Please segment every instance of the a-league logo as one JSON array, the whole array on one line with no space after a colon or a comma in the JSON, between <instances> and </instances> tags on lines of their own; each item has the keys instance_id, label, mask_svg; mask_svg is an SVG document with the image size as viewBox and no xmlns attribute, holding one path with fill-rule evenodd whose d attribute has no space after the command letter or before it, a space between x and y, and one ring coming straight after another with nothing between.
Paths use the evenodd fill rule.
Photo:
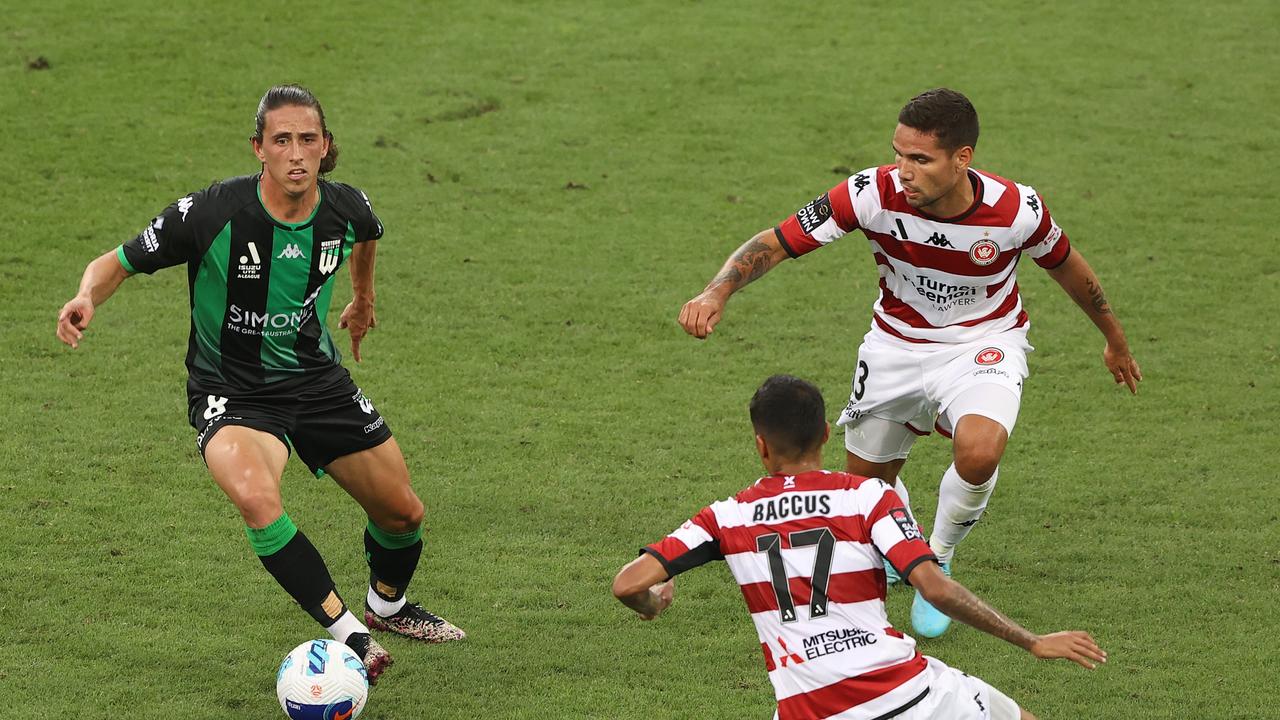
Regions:
<instances>
[{"instance_id":1,"label":"a-league logo","mask_svg":"<svg viewBox=\"0 0 1280 720\"><path fill-rule=\"evenodd\" d=\"M993 347L989 347L982 350L977 353L974 360L977 365L992 365L997 364L1003 360L1004 356L1003 352L999 348Z\"/></svg>"}]
</instances>

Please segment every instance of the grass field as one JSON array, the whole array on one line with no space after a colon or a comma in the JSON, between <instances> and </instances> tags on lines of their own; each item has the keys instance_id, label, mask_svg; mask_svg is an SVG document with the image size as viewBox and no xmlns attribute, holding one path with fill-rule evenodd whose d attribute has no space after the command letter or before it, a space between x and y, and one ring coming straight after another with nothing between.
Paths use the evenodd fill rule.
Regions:
<instances>
[{"instance_id":1,"label":"grass field","mask_svg":"<svg viewBox=\"0 0 1280 720\"><path fill-rule=\"evenodd\" d=\"M781 268L737 296L709 342L685 337L674 318L734 247L837 182L842 172L888 161L897 108L920 89L947 84L971 96L984 122L975 165L1035 186L1099 273L1147 377L1136 399L1113 386L1101 363L1102 338L1044 272L1027 262L1020 277L1036 347L1021 415L989 513L957 555L957 578L1033 630L1090 629L1112 656L1099 672L1043 662L964 626L920 648L1001 688L1044 718L1280 718L1273 696L1280 666L1280 442L1271 427L1280 410L1280 239L1273 224L1278 158L1273 118L1280 113L1280 7L1273 2L989 3L981 6L868 3L787 8L772 2L382 3L348 7L245 3L169 5L54 1L7 8L0 32L0 169L10 188L0 199L8 227L0 258L0 471L0 692L10 718L276 718L275 663L319 629L281 593L248 548L238 515L206 475L185 420L186 289L182 270L133 279L103 308L78 352L56 343L53 323L88 260L131 236L171 200L221 178L257 170L247 142L257 97L275 82L302 81L318 94L343 153L334 177L366 189L387 228L378 259L379 324L353 373L394 427L428 510L427 550L412 594L470 632L466 643L434 648L386 639L399 662L373 694L364 718L769 718L773 697L741 598L723 566L682 577L670 614L641 624L607 593L614 570L708 501L729 495L758 476L745 405L762 378L784 370L817 381L837 414L875 295L875 269L860 235ZM365 577L359 507L294 461L285 474L285 506L322 551L346 598L358 602ZM921 519L929 520L950 447L935 436L918 444L904 475ZM891 619L906 629L909 591L890 593ZM843 465L839 442L827 448L831 467Z\"/></svg>"}]
</instances>

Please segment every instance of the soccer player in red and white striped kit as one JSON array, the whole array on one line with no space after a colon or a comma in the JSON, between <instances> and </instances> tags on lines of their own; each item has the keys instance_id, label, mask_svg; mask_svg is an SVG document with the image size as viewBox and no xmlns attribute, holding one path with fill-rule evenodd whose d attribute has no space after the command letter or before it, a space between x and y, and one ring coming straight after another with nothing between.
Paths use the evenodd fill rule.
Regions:
<instances>
[{"instance_id":1,"label":"soccer player in red and white striped kit","mask_svg":"<svg viewBox=\"0 0 1280 720\"><path fill-rule=\"evenodd\" d=\"M890 480L909 504L906 488L898 476L916 437L936 429L953 440L953 463L942 476L930 544L948 575L955 548L984 513L997 481L998 467L1017 418L1027 366L1029 321L1022 304L1015 275L1020 256L1028 255L1070 295L1106 338L1102 360L1114 379L1135 393L1142 374L1095 273L1050 215L1042 197L1032 188L970 167L979 131L977 111L963 94L943 88L923 92L902 107L892 141L896 162L855 173L773 228L761 232L734 252L705 290L683 306L679 319L686 332L705 339L721 319L728 297L781 262L816 250L857 229L866 236L879 274L880 293L854 369L850 399L837 423L844 428L848 472ZM912 627L925 638L942 635L951 621L917 593L912 609Z\"/></svg>"},{"instance_id":2,"label":"soccer player in red and white striped kit","mask_svg":"<svg viewBox=\"0 0 1280 720\"><path fill-rule=\"evenodd\" d=\"M1031 652L1038 658L1066 658L1092 670L1107 657L1088 633L1073 630L1037 636L1000 613L943 573L900 496L883 480L822 469L822 448L829 435L822 396L814 385L789 375L771 376L756 392L749 405L757 450L768 474L731 498L708 505L664 539L643 548L639 557L619 570L611 588L616 598L649 621L669 607L674 597L674 576L710 561L724 560L740 587L760 639L769 677L777 697L777 720L840 718L844 720L1034 720L1034 716L985 682L919 653L912 638L892 628L885 611L885 560L937 608L955 618Z\"/></svg>"}]
</instances>

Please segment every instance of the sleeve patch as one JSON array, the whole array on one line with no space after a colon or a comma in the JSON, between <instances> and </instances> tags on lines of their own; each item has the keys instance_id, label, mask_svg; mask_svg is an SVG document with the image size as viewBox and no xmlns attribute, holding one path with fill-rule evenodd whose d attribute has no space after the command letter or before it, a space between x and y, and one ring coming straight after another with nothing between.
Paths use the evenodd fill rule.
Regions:
<instances>
[{"instance_id":1,"label":"sleeve patch","mask_svg":"<svg viewBox=\"0 0 1280 720\"><path fill-rule=\"evenodd\" d=\"M906 540L925 540L917 524L905 508L893 508L888 511L888 515L892 518L902 532Z\"/></svg>"},{"instance_id":2,"label":"sleeve patch","mask_svg":"<svg viewBox=\"0 0 1280 720\"><path fill-rule=\"evenodd\" d=\"M832 208L828 192L824 193L796 212L796 217L806 235L811 234L832 216Z\"/></svg>"}]
</instances>

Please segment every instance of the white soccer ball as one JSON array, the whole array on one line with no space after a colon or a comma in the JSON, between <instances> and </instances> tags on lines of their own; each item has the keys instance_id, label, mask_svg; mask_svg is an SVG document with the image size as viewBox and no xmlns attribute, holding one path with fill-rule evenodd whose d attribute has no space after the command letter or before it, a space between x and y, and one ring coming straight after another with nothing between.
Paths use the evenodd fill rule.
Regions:
<instances>
[{"instance_id":1,"label":"white soccer ball","mask_svg":"<svg viewBox=\"0 0 1280 720\"><path fill-rule=\"evenodd\" d=\"M318 639L300 644L284 658L277 675L277 697L287 716L295 720L351 720L360 714L366 702L369 688L366 669L360 659L350 647L334 640Z\"/></svg>"}]
</instances>

